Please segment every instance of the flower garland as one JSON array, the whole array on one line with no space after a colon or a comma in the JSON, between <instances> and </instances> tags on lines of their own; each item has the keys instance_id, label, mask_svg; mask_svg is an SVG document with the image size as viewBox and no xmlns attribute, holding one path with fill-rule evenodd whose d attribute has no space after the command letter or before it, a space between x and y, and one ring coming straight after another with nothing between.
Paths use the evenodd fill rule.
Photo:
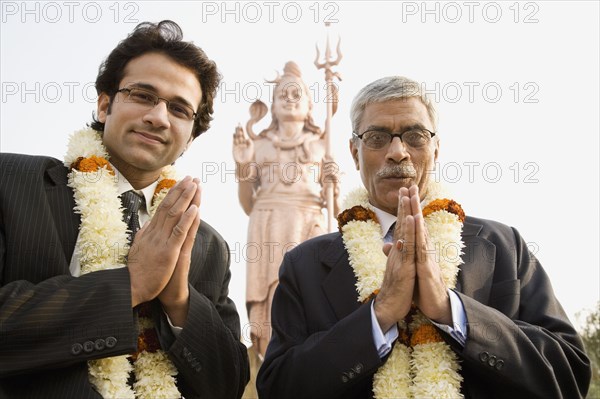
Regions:
<instances>
[{"instance_id":1,"label":"flower garland","mask_svg":"<svg viewBox=\"0 0 600 399\"><path fill-rule=\"evenodd\" d=\"M129 251L127 226L122 219L122 206L119 198L115 173L108 161L109 156L98 132L91 129L85 129L74 133L70 138L64 164L71 169L68 175L68 184L73 190L76 204L74 210L81 215L78 242L78 254L82 274L103 270L126 267L126 258ZM138 351L131 356L132 366L129 355L124 355L88 361L89 378L91 383L104 398L177 398L182 397L176 386L175 377L177 370L160 346L148 304L142 304L139 311L138 324ZM176 181L174 169L169 166L162 170L149 212L151 218L160 203ZM127 384L131 370L136 375L133 389Z\"/></svg>"},{"instance_id":2,"label":"flower garland","mask_svg":"<svg viewBox=\"0 0 600 399\"><path fill-rule=\"evenodd\" d=\"M375 373L373 383L373 392L376 399L389 398L462 398L460 387L462 380L457 356L444 341L435 326L414 306L408 316L398 324L399 336L386 363ZM377 294L383 281L387 258L382 251L383 241L381 229L365 188L360 188L350 193L346 200L347 209L338 216L339 227L357 282L358 301L367 302L372 296ZM428 186L428 194L423 212L430 243L435 249L435 262L439 265L446 287L455 288L464 243L461 238L462 225L465 215L458 203L444 198L443 188L438 183L432 182Z\"/></svg>"}]
</instances>

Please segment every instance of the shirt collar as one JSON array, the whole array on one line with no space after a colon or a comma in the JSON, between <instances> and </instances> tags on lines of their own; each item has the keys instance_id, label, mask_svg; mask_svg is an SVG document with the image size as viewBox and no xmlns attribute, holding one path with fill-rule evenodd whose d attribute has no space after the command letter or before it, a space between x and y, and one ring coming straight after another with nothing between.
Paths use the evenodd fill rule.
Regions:
<instances>
[{"instance_id":1,"label":"shirt collar","mask_svg":"<svg viewBox=\"0 0 600 399\"><path fill-rule=\"evenodd\" d=\"M377 217L381 227L382 235L383 236L385 236L389 230L389 229L393 223L397 221L397 216L388 213L380 209L373 206L373 209Z\"/></svg>"},{"instance_id":2,"label":"shirt collar","mask_svg":"<svg viewBox=\"0 0 600 399\"><path fill-rule=\"evenodd\" d=\"M397 216L388 213L374 206L373 205L373 209L377 217L381 227L382 236L385 236L389 230L392 224L397 221ZM424 201L421 201L421 207L423 207Z\"/></svg>"},{"instance_id":3,"label":"shirt collar","mask_svg":"<svg viewBox=\"0 0 600 399\"><path fill-rule=\"evenodd\" d=\"M121 174L115 166L111 164L112 168L117 171L117 190L119 196L125 192L132 190L137 193L143 196L145 200L146 210L150 209L150 208L155 190L158 184L158 180L157 180L144 188L138 190L134 189L127 179Z\"/></svg>"}]
</instances>

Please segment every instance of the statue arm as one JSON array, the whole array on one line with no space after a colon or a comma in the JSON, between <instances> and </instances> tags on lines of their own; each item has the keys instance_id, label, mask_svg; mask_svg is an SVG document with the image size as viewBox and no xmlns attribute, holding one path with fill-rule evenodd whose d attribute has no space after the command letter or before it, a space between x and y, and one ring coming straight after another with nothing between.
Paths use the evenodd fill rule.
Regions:
<instances>
[{"instance_id":1,"label":"statue arm","mask_svg":"<svg viewBox=\"0 0 600 399\"><path fill-rule=\"evenodd\" d=\"M253 140L246 135L242 127L238 125L233 136L233 154L236 165L236 179L239 183L238 190L238 197L241 205L245 213L249 215L253 207L255 193L259 185L259 175L257 166L255 160L255 150Z\"/></svg>"},{"instance_id":2,"label":"statue arm","mask_svg":"<svg viewBox=\"0 0 600 399\"><path fill-rule=\"evenodd\" d=\"M244 181L240 179L238 189L238 195L239 201L244 211L248 215L250 215L254 204L254 196L256 191L258 187L258 178L250 180ZM236 164L236 172L238 168Z\"/></svg>"}]
</instances>

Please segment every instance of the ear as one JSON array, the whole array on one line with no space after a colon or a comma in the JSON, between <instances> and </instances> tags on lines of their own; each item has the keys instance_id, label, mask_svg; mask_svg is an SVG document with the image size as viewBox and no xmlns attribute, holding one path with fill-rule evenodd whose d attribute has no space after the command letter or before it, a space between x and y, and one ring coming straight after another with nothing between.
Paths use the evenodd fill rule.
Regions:
<instances>
[{"instance_id":1,"label":"ear","mask_svg":"<svg viewBox=\"0 0 600 399\"><path fill-rule=\"evenodd\" d=\"M353 139L349 139L349 148L353 159L355 164L356 170L360 170L360 167L358 155L358 151L359 151L358 147Z\"/></svg>"},{"instance_id":2,"label":"ear","mask_svg":"<svg viewBox=\"0 0 600 399\"><path fill-rule=\"evenodd\" d=\"M106 93L102 92L99 96L97 102L97 116L98 120L102 123L106 123L106 118L108 114L108 111L110 103L110 98Z\"/></svg>"},{"instance_id":3,"label":"ear","mask_svg":"<svg viewBox=\"0 0 600 399\"><path fill-rule=\"evenodd\" d=\"M438 138L435 143L434 158L434 162L437 161L439 152L439 149L440 139Z\"/></svg>"}]
</instances>

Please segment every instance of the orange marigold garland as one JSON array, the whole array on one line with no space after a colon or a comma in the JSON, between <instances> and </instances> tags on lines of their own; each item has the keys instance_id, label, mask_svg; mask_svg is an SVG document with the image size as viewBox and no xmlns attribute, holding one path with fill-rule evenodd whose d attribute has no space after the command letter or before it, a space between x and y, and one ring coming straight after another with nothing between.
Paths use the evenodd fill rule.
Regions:
<instances>
[{"instance_id":1,"label":"orange marigold garland","mask_svg":"<svg viewBox=\"0 0 600 399\"><path fill-rule=\"evenodd\" d=\"M360 205L356 205L349 209L347 209L342 212L337 216L338 224L338 229L341 233L344 225L351 221L363 221L372 220L378 223L377 217L374 211L367 209Z\"/></svg>"},{"instance_id":2,"label":"orange marigold garland","mask_svg":"<svg viewBox=\"0 0 600 399\"><path fill-rule=\"evenodd\" d=\"M426 217L431 214L437 211L444 210L450 213L452 213L458 216L460 222L463 223L465 219L465 214L460 204L459 204L453 200L447 199L435 199L428 204L422 211L423 216Z\"/></svg>"},{"instance_id":3,"label":"orange marigold garland","mask_svg":"<svg viewBox=\"0 0 600 399\"><path fill-rule=\"evenodd\" d=\"M176 183L176 180L172 179L165 178L158 183L154 193L154 195L156 195L164 189L170 190Z\"/></svg>"},{"instance_id":4,"label":"orange marigold garland","mask_svg":"<svg viewBox=\"0 0 600 399\"><path fill-rule=\"evenodd\" d=\"M438 331L432 324L428 324L421 325L413 331L410 337L410 342L413 347L417 345L438 342L443 342L443 338Z\"/></svg>"},{"instance_id":5,"label":"orange marigold garland","mask_svg":"<svg viewBox=\"0 0 600 399\"><path fill-rule=\"evenodd\" d=\"M95 172L102 168L106 168L112 176L114 175L114 171L109 162L104 158L93 155L86 158L82 157L78 157L71 165L71 169L77 170L81 172Z\"/></svg>"}]
</instances>

